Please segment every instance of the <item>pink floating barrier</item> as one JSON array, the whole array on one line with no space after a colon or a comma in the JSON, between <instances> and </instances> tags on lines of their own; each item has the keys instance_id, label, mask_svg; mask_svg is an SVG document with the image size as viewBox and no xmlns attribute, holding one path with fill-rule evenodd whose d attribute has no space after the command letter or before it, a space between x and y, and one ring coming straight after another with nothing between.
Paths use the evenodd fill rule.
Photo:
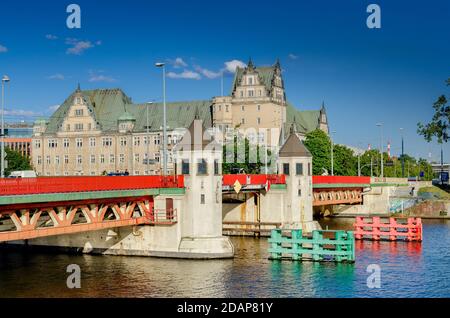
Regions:
<instances>
[{"instance_id":1,"label":"pink floating barrier","mask_svg":"<svg viewBox=\"0 0 450 318\"><path fill-rule=\"evenodd\" d=\"M355 233L354 231L355 239L359 240L364 239L381 240L379 239L385 238L394 241L404 239L407 241L415 241L422 242L422 223L421 218L389 218L389 222L381 222L381 217L356 217L356 223L354 223Z\"/></svg>"}]
</instances>

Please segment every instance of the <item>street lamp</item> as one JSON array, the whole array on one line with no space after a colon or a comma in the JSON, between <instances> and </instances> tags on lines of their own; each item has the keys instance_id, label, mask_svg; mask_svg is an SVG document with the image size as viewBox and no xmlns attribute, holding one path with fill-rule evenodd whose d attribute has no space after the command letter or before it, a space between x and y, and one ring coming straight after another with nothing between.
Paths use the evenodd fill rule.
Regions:
<instances>
[{"instance_id":1,"label":"street lamp","mask_svg":"<svg viewBox=\"0 0 450 318\"><path fill-rule=\"evenodd\" d=\"M149 107L154 103L152 102L147 102L146 113L146 125L147 143L147 174L148 176L150 171L149 169L149 165L150 159L149 161L150 145L150 137L149 132L150 134L149 127Z\"/></svg>"},{"instance_id":2,"label":"street lamp","mask_svg":"<svg viewBox=\"0 0 450 318\"><path fill-rule=\"evenodd\" d=\"M336 133L336 131L333 131L332 130L330 139L331 143L331 175L334 176L334 153L333 155L334 151L334 144L333 140L332 135Z\"/></svg>"},{"instance_id":3,"label":"street lamp","mask_svg":"<svg viewBox=\"0 0 450 318\"><path fill-rule=\"evenodd\" d=\"M10 78L6 75L4 75L2 79L2 102L1 123L1 155L0 153L1 159L1 178L5 178L5 150L4 137L5 133L4 122L4 110L5 106L4 97L5 92L4 91L5 83L6 83L10 82Z\"/></svg>"},{"instance_id":4,"label":"street lamp","mask_svg":"<svg viewBox=\"0 0 450 318\"><path fill-rule=\"evenodd\" d=\"M384 176L384 171L383 154L383 123L377 123L376 126L380 127L380 156L381 164L380 162L381 168L381 178L385 177Z\"/></svg>"},{"instance_id":5,"label":"street lamp","mask_svg":"<svg viewBox=\"0 0 450 318\"><path fill-rule=\"evenodd\" d=\"M163 63L157 62L159 63L155 63L155 67L162 68L163 78L163 175L167 176L167 147L168 149L167 140L167 132L166 111L166 78L165 63Z\"/></svg>"},{"instance_id":6,"label":"street lamp","mask_svg":"<svg viewBox=\"0 0 450 318\"><path fill-rule=\"evenodd\" d=\"M400 128L401 138L402 155L401 163L402 167L402 178L404 178L405 171L404 158L404 143L403 128Z\"/></svg>"}]
</instances>

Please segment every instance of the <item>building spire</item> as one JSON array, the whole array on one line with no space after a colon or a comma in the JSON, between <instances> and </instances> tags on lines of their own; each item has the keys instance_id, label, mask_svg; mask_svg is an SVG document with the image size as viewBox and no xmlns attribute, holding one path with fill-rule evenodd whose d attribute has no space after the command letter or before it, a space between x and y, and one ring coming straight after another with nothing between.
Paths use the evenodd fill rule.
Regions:
<instances>
[{"instance_id":1,"label":"building spire","mask_svg":"<svg viewBox=\"0 0 450 318\"><path fill-rule=\"evenodd\" d=\"M79 93L81 92L80 83L78 83L77 87L76 92Z\"/></svg>"},{"instance_id":2,"label":"building spire","mask_svg":"<svg viewBox=\"0 0 450 318\"><path fill-rule=\"evenodd\" d=\"M290 128L290 134L296 134L297 132L296 118L294 115L293 121Z\"/></svg>"},{"instance_id":3,"label":"building spire","mask_svg":"<svg viewBox=\"0 0 450 318\"><path fill-rule=\"evenodd\" d=\"M200 119L199 110L198 106L196 106L194 120L198 120Z\"/></svg>"},{"instance_id":4,"label":"building spire","mask_svg":"<svg viewBox=\"0 0 450 318\"><path fill-rule=\"evenodd\" d=\"M275 67L281 69L281 65L280 60L278 57L275 64Z\"/></svg>"},{"instance_id":5,"label":"building spire","mask_svg":"<svg viewBox=\"0 0 450 318\"><path fill-rule=\"evenodd\" d=\"M254 65L251 57L250 56L248 64L248 68L249 70L253 70L254 69Z\"/></svg>"}]
</instances>

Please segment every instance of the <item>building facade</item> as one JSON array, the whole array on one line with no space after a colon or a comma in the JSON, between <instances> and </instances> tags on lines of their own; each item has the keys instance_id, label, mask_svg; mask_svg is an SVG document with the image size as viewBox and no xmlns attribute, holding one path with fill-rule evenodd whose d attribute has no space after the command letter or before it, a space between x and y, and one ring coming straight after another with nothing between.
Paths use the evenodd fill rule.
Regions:
<instances>
[{"instance_id":1,"label":"building facade","mask_svg":"<svg viewBox=\"0 0 450 318\"><path fill-rule=\"evenodd\" d=\"M163 107L161 103L149 104L134 104L128 96L120 89L110 89L83 91L78 87L48 120L37 120L33 128L32 149L32 164L39 176L98 175L113 172L127 172L132 175L158 175L162 173L162 151ZM226 133L238 131L246 135L250 140L275 147L283 144L288 131L287 127L296 126L297 135L301 140L305 134L316 129L322 129L328 133L328 123L324 105L319 111L298 111L287 100L279 61L270 67L255 67L250 59L246 68L237 68L231 94L207 100L167 103L168 149L168 173L174 173L174 161L172 149L180 140L196 116L200 118L205 126L211 130Z\"/></svg>"}]
</instances>

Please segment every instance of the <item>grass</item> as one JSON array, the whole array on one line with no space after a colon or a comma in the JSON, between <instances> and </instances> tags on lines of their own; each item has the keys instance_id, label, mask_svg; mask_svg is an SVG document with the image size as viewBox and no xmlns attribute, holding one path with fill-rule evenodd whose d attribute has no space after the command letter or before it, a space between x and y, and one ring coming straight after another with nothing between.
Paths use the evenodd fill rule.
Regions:
<instances>
[{"instance_id":1,"label":"grass","mask_svg":"<svg viewBox=\"0 0 450 318\"><path fill-rule=\"evenodd\" d=\"M426 187L419 189L419 195L428 193L439 199L450 199L450 194L443 190L435 186L430 186L432 187Z\"/></svg>"}]
</instances>

